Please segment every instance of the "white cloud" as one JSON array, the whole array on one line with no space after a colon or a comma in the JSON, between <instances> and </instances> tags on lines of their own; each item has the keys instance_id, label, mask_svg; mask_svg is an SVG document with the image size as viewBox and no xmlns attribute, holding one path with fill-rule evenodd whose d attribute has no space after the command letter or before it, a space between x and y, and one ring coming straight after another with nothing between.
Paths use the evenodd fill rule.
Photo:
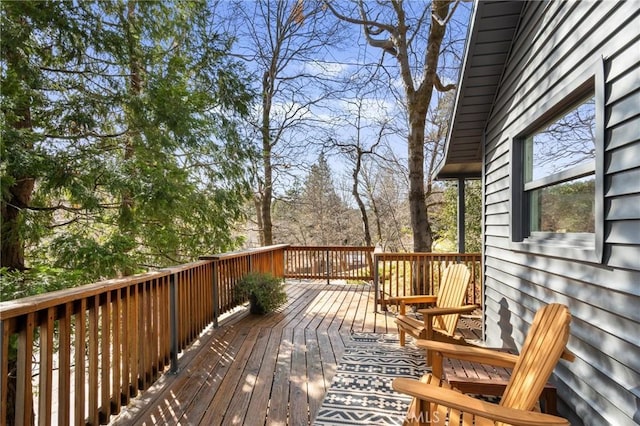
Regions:
<instances>
[{"instance_id":1,"label":"white cloud","mask_svg":"<svg viewBox=\"0 0 640 426\"><path fill-rule=\"evenodd\" d=\"M304 66L304 71L314 75L321 75L327 77L339 77L345 74L352 66L348 64L331 62L317 61L307 61Z\"/></svg>"}]
</instances>

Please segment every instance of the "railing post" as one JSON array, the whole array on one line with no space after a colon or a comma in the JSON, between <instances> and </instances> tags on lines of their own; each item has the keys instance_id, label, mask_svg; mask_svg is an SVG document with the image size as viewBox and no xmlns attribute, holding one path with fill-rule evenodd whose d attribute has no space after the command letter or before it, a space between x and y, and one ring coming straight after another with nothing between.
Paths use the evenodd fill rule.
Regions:
<instances>
[{"instance_id":1,"label":"railing post","mask_svg":"<svg viewBox=\"0 0 640 426\"><path fill-rule=\"evenodd\" d=\"M4 350L9 348L9 343L5 340L10 338L9 333L7 333L5 328L6 324L4 320L0 320L0 407L2 407L2 412L0 416L7 417L6 420L0 417L0 424L4 424L5 421L9 423L16 419L9 419L7 414L7 397L6 393L8 389L8 351Z\"/></svg>"},{"instance_id":2,"label":"railing post","mask_svg":"<svg viewBox=\"0 0 640 426\"><path fill-rule=\"evenodd\" d=\"M326 251L326 274L327 284L330 284L330 268L331 268L330 264L330 260L329 258L330 254L330 250L328 248Z\"/></svg>"},{"instance_id":3,"label":"railing post","mask_svg":"<svg viewBox=\"0 0 640 426\"><path fill-rule=\"evenodd\" d=\"M219 308L219 293L218 278L217 267L217 263L214 259L212 262L212 278L213 292L212 290L213 296L213 322L214 328L218 328Z\"/></svg>"},{"instance_id":4,"label":"railing post","mask_svg":"<svg viewBox=\"0 0 640 426\"><path fill-rule=\"evenodd\" d=\"M178 361L178 312L177 308L178 298L177 291L176 274L172 273L169 278L170 280L170 350L170 357L171 363L170 372L174 374L178 372L179 368Z\"/></svg>"},{"instance_id":5,"label":"railing post","mask_svg":"<svg viewBox=\"0 0 640 426\"><path fill-rule=\"evenodd\" d=\"M373 270L374 292L374 312L377 312L378 306L379 294L379 280L378 259L378 255L374 253L373 258Z\"/></svg>"},{"instance_id":6,"label":"railing post","mask_svg":"<svg viewBox=\"0 0 640 426\"><path fill-rule=\"evenodd\" d=\"M465 179L461 177L458 179L458 183L457 187L458 191L457 200L458 204L457 207L458 211L457 218L457 241L458 253L462 254L466 251L465 244L466 237L465 220L466 213L465 208Z\"/></svg>"}]
</instances>

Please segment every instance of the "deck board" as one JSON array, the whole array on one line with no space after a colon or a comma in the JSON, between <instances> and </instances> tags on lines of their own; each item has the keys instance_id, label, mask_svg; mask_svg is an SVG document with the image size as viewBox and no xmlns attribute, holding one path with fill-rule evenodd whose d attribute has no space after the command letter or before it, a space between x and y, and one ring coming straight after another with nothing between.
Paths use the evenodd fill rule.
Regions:
<instances>
[{"instance_id":1,"label":"deck board","mask_svg":"<svg viewBox=\"0 0 640 426\"><path fill-rule=\"evenodd\" d=\"M395 333L396 329L392 313L374 312L373 288L366 284L329 284L319 281L287 280L288 301L279 311L265 316L250 315L242 311L220 322L220 327L207 329L180 357L178 374L164 374L154 386L129 402L128 407L111 422L118 425L184 424L298 425L311 424L317 413L345 349L345 339L353 332Z\"/></svg>"}]
</instances>

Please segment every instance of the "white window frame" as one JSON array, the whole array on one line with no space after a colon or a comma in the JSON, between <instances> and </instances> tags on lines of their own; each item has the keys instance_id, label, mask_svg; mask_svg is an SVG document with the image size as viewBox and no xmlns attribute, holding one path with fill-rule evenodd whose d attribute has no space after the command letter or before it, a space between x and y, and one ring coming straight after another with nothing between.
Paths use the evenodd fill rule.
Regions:
<instances>
[{"instance_id":1,"label":"white window frame","mask_svg":"<svg viewBox=\"0 0 640 426\"><path fill-rule=\"evenodd\" d=\"M546 102L539 112L516 137L510 138L511 158L511 204L510 231L511 237L510 248L514 250L601 264L603 252L604 214L604 126L605 99L604 62L600 59L553 97ZM593 95L595 99L595 162L588 162L581 166L527 183L524 182L524 142L525 138L560 116L589 95ZM570 178L590 175L595 172L595 194L594 207L595 233L562 233L530 231L530 211L528 203L528 192Z\"/></svg>"}]
</instances>

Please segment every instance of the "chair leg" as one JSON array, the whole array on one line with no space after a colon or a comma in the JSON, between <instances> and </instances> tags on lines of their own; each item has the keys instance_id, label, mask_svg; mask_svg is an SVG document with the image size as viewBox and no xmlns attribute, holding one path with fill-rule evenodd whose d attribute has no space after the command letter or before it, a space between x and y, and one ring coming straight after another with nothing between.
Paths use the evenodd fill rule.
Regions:
<instances>
[{"instance_id":1,"label":"chair leg","mask_svg":"<svg viewBox=\"0 0 640 426\"><path fill-rule=\"evenodd\" d=\"M401 327L398 323L398 329L400 342L400 346L405 346L406 342L406 333L403 327ZM403 300L402 302L401 300L399 307L399 315L403 316L406 315L406 305Z\"/></svg>"},{"instance_id":2,"label":"chair leg","mask_svg":"<svg viewBox=\"0 0 640 426\"><path fill-rule=\"evenodd\" d=\"M425 317L425 321L424 323L425 327L424 334L424 338L427 340L433 340L433 325L431 319L432 318ZM432 366L433 362L433 358L432 354L430 350L426 350L426 364L428 367Z\"/></svg>"},{"instance_id":3,"label":"chair leg","mask_svg":"<svg viewBox=\"0 0 640 426\"><path fill-rule=\"evenodd\" d=\"M426 401L415 398L413 398L410 404L405 421L403 422L403 426L433 426L432 421L437 420L433 423L438 424L437 417L437 412L434 417L434 410L437 406ZM438 381L430 374L425 374L420 378L420 382L427 384L431 383L437 385Z\"/></svg>"},{"instance_id":4,"label":"chair leg","mask_svg":"<svg viewBox=\"0 0 640 426\"><path fill-rule=\"evenodd\" d=\"M405 346L406 342L406 333L403 329L399 328L398 328L400 344L400 346Z\"/></svg>"},{"instance_id":5,"label":"chair leg","mask_svg":"<svg viewBox=\"0 0 640 426\"><path fill-rule=\"evenodd\" d=\"M540 400L543 404L544 412L548 414L557 415L557 396L555 388L548 389L543 389Z\"/></svg>"}]
</instances>

